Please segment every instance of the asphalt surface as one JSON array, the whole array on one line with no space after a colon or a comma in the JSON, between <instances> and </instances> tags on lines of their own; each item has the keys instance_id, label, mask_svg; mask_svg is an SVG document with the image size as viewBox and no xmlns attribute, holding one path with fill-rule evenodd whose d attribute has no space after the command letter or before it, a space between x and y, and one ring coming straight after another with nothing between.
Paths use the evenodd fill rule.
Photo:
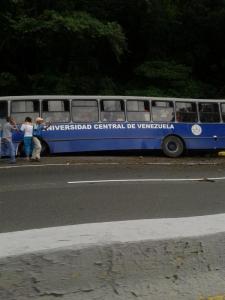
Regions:
<instances>
[{"instance_id":1,"label":"asphalt surface","mask_svg":"<svg viewBox=\"0 0 225 300\"><path fill-rule=\"evenodd\" d=\"M136 156L101 156L65 157L55 157L43 158L41 164L35 163L31 164L20 159L15 166L8 165L5 160L0 160L0 232L16 231L29 229L76 224L122 220L181 217L215 214L225 212L225 178L225 158L211 157L186 157L179 159L170 159L162 157Z\"/></svg>"}]
</instances>

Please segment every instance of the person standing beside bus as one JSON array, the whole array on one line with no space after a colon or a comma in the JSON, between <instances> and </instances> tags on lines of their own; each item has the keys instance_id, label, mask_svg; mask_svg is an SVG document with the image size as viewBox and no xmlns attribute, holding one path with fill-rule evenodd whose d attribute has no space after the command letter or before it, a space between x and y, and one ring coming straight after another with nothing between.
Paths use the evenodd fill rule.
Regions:
<instances>
[{"instance_id":1,"label":"person standing beside bus","mask_svg":"<svg viewBox=\"0 0 225 300\"><path fill-rule=\"evenodd\" d=\"M37 119L36 117L36 121L33 127L33 148L31 160L34 161L40 162L40 156L42 148L41 142L42 130L46 129L46 124L45 126L44 121L42 118L38 117Z\"/></svg>"},{"instance_id":2,"label":"person standing beside bus","mask_svg":"<svg viewBox=\"0 0 225 300\"><path fill-rule=\"evenodd\" d=\"M12 132L16 130L17 130L17 128L15 120L11 117L7 117L6 119L6 123L3 125L2 134L2 148L3 152L7 155L8 153L10 157L10 159L9 163L13 163L12 164L16 163L15 152L15 148L12 139Z\"/></svg>"},{"instance_id":3,"label":"person standing beside bus","mask_svg":"<svg viewBox=\"0 0 225 300\"><path fill-rule=\"evenodd\" d=\"M24 144L24 148L26 156L26 160L30 161L30 155L31 157L33 142L32 144L33 132L33 128L32 119L30 117L26 117L24 122L21 127L20 130L24 132L24 139L23 137Z\"/></svg>"}]
</instances>

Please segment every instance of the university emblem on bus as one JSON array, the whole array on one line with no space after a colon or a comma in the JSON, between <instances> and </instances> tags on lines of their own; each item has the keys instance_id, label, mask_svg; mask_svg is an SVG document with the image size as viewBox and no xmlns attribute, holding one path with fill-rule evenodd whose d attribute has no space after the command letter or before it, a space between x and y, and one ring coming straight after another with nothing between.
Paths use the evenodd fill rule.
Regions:
<instances>
[{"instance_id":1,"label":"university emblem on bus","mask_svg":"<svg viewBox=\"0 0 225 300\"><path fill-rule=\"evenodd\" d=\"M200 127L198 124L196 124L192 126L191 129L191 130L193 134L194 135L198 136L201 135L202 131L201 125Z\"/></svg>"}]
</instances>

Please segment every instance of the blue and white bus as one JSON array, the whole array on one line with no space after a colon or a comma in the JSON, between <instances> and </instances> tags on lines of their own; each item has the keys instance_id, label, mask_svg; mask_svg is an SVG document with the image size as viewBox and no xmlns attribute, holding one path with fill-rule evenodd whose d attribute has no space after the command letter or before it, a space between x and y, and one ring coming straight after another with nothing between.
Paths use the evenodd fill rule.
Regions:
<instances>
[{"instance_id":1,"label":"blue and white bus","mask_svg":"<svg viewBox=\"0 0 225 300\"><path fill-rule=\"evenodd\" d=\"M43 131L43 153L93 152L100 151L161 149L166 156L173 157L178 157L186 150L217 150L225 148L225 100L167 98L155 97L115 96L43 96L18 96L0 97L0 123L3 123L6 116L11 115L20 125L28 115L34 120L39 116L51 124L47 130ZM22 151L22 135L17 133L13 136L18 154Z\"/></svg>"}]
</instances>

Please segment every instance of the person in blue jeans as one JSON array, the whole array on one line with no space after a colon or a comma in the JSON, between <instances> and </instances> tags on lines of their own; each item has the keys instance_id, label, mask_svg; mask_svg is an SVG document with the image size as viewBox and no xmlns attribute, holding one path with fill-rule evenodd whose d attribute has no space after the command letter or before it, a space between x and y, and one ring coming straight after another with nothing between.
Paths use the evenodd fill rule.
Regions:
<instances>
[{"instance_id":1,"label":"person in blue jeans","mask_svg":"<svg viewBox=\"0 0 225 300\"><path fill-rule=\"evenodd\" d=\"M24 144L24 148L26 156L26 160L29 161L32 153L32 149L33 145L32 141L33 135L33 128L32 119L30 117L26 117L25 120L25 121L22 125L20 129L24 134L24 139L23 137Z\"/></svg>"},{"instance_id":2,"label":"person in blue jeans","mask_svg":"<svg viewBox=\"0 0 225 300\"><path fill-rule=\"evenodd\" d=\"M12 139L12 135L13 131L18 130L16 124L15 120L11 117L10 116L6 118L6 122L3 127L2 134L2 150L5 154L10 156L10 160L9 163L16 163L15 152L15 148Z\"/></svg>"}]
</instances>

